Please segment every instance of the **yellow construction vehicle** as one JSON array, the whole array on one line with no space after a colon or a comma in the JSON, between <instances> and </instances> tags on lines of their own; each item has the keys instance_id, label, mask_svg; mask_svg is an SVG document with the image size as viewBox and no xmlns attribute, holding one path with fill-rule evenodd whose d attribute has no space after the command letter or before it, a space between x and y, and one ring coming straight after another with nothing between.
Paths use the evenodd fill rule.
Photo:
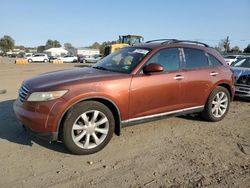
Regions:
<instances>
[{"instance_id":1,"label":"yellow construction vehicle","mask_svg":"<svg viewBox=\"0 0 250 188\"><path fill-rule=\"evenodd\" d=\"M109 45L105 47L104 52L104 57L116 51L117 50L126 46L133 45L139 43L140 43L145 39L142 36L138 35L125 35L123 36L119 36L119 38L118 43Z\"/></svg>"}]
</instances>

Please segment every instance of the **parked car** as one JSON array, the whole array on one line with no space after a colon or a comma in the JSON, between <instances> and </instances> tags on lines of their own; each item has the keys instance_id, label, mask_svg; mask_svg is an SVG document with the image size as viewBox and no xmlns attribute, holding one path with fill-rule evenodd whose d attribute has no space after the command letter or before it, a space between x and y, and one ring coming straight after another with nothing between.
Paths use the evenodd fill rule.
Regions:
<instances>
[{"instance_id":1,"label":"parked car","mask_svg":"<svg viewBox=\"0 0 250 188\"><path fill-rule=\"evenodd\" d=\"M231 68L234 73L235 77L235 95L241 97L250 97L250 57L246 57L238 59L236 62L235 62L231 64Z\"/></svg>"},{"instance_id":2,"label":"parked car","mask_svg":"<svg viewBox=\"0 0 250 188\"><path fill-rule=\"evenodd\" d=\"M234 62L238 60L240 58L245 57L242 55L228 55L224 56L224 58L227 64L230 65Z\"/></svg>"},{"instance_id":3,"label":"parked car","mask_svg":"<svg viewBox=\"0 0 250 188\"><path fill-rule=\"evenodd\" d=\"M95 55L83 58L82 63L95 63L101 59L102 57L102 55L98 54Z\"/></svg>"},{"instance_id":4,"label":"parked car","mask_svg":"<svg viewBox=\"0 0 250 188\"><path fill-rule=\"evenodd\" d=\"M76 56L66 55L62 57L58 57L58 59L64 61L62 62L74 63L72 62L77 62L78 58Z\"/></svg>"},{"instance_id":5,"label":"parked car","mask_svg":"<svg viewBox=\"0 0 250 188\"><path fill-rule=\"evenodd\" d=\"M17 117L28 130L51 141L61 140L69 151L76 154L90 154L99 151L107 145L114 132L119 136L122 128L126 126L167 117L199 112L204 119L214 122L222 120L228 112L230 102L234 95L234 75L222 57L217 51L205 44L191 41L171 40L159 40L160 42L151 41L147 43L123 48L107 56L91 67L58 71L41 75L24 81L19 91L19 96L14 105L14 110ZM149 139L157 139L153 137Z\"/></svg>"},{"instance_id":6,"label":"parked car","mask_svg":"<svg viewBox=\"0 0 250 188\"><path fill-rule=\"evenodd\" d=\"M54 62L52 61L57 59L57 57L53 56L49 56L48 59L49 57L49 62Z\"/></svg>"},{"instance_id":7,"label":"parked car","mask_svg":"<svg viewBox=\"0 0 250 188\"><path fill-rule=\"evenodd\" d=\"M26 57L26 59L27 59L29 63L34 62L45 62L45 63L49 61L49 59L47 55L48 54L39 53L37 53L31 56Z\"/></svg>"},{"instance_id":8,"label":"parked car","mask_svg":"<svg viewBox=\"0 0 250 188\"><path fill-rule=\"evenodd\" d=\"M79 62L81 63L85 63L85 58L90 58L90 56L89 55L85 55L80 57L79 58Z\"/></svg>"},{"instance_id":9,"label":"parked car","mask_svg":"<svg viewBox=\"0 0 250 188\"><path fill-rule=\"evenodd\" d=\"M11 54L7 54L8 57L11 58L16 58L17 56L17 54L13 54L15 53Z\"/></svg>"}]
</instances>

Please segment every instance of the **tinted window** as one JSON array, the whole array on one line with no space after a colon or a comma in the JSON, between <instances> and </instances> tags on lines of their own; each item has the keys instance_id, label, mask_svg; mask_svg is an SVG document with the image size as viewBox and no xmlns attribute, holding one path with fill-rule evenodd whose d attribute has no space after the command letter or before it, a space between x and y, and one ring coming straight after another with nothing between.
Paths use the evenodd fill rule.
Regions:
<instances>
[{"instance_id":1,"label":"tinted window","mask_svg":"<svg viewBox=\"0 0 250 188\"><path fill-rule=\"evenodd\" d=\"M190 69L197 68L208 67L209 65L207 57L203 51L201 50L194 49L188 48L184 48L185 58L184 57L185 61L185 68Z\"/></svg>"},{"instance_id":2,"label":"tinted window","mask_svg":"<svg viewBox=\"0 0 250 188\"><path fill-rule=\"evenodd\" d=\"M211 63L215 66L220 66L223 64L213 56L211 55L209 55L209 59Z\"/></svg>"},{"instance_id":3,"label":"tinted window","mask_svg":"<svg viewBox=\"0 0 250 188\"><path fill-rule=\"evenodd\" d=\"M168 48L170 49L166 49L158 51L147 63L148 64L152 63L156 63L161 64L164 68L165 71L171 71L178 70L179 68L179 49L177 48Z\"/></svg>"}]
</instances>

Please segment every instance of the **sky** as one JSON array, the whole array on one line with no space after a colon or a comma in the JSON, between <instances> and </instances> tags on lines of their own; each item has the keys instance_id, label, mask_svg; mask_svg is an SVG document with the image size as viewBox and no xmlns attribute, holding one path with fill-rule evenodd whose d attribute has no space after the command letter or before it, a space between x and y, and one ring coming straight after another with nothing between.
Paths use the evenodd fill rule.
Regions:
<instances>
[{"instance_id":1,"label":"sky","mask_svg":"<svg viewBox=\"0 0 250 188\"><path fill-rule=\"evenodd\" d=\"M45 0L41 1L29 0L22 1L18 0L0 0L0 36L9 35L14 39L17 45L22 45L30 47L36 47L40 45L44 45L48 39L58 40L63 44L68 42L77 47L88 46L95 42L99 42L117 40L119 35L134 34L138 34L144 36L145 41L162 38L173 38L191 40L198 40L207 43L212 46L218 45L219 41L229 36L231 47L236 45L243 49L250 43L250 0L122 0Z\"/></svg>"}]
</instances>

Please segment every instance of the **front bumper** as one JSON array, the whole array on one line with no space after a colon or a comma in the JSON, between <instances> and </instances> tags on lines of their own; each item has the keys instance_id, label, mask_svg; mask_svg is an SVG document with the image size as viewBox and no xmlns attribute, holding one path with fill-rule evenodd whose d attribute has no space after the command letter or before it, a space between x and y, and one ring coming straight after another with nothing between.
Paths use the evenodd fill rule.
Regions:
<instances>
[{"instance_id":1,"label":"front bumper","mask_svg":"<svg viewBox=\"0 0 250 188\"><path fill-rule=\"evenodd\" d=\"M240 85L236 85L235 88L235 96L244 97L250 97L250 87Z\"/></svg>"},{"instance_id":2,"label":"front bumper","mask_svg":"<svg viewBox=\"0 0 250 188\"><path fill-rule=\"evenodd\" d=\"M60 113L59 113L62 103L63 102L59 100L55 101L39 102L30 102L24 101L26 102L22 103L18 100L16 100L13 105L14 111L16 115L16 116L23 126L24 124L26 128L26 129L34 135L38 136L39 137L47 139L45 140L53 141L57 140L58 136L58 121L60 118Z\"/></svg>"}]
</instances>

